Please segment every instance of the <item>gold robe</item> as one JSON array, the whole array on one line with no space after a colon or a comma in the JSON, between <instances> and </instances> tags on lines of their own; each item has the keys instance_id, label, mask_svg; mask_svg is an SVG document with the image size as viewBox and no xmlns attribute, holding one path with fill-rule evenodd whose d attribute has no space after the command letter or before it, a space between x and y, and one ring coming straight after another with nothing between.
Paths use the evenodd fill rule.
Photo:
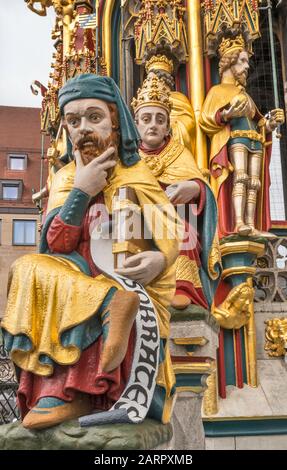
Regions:
<instances>
[{"instance_id":1,"label":"gold robe","mask_svg":"<svg viewBox=\"0 0 287 470\"><path fill-rule=\"evenodd\" d=\"M170 141L166 146L159 154L147 154L142 150L140 150L140 156L146 163L158 181L163 184L170 185L179 181L183 181L195 179L199 179L207 185L206 181L198 167L191 152L182 144L173 138Z\"/></svg>"}]
</instances>

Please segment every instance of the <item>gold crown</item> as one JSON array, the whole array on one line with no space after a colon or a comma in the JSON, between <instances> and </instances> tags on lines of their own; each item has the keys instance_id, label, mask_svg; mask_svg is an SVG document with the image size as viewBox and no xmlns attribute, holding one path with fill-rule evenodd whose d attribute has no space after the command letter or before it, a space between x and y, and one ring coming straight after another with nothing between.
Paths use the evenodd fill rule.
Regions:
<instances>
[{"instance_id":1,"label":"gold crown","mask_svg":"<svg viewBox=\"0 0 287 470\"><path fill-rule=\"evenodd\" d=\"M131 104L133 108L135 113L141 108L147 106L158 106L163 108L169 113L170 113L172 105L170 98L170 90L163 79L158 78L155 74L150 74L145 80L143 84L142 88L138 89L137 98L133 99Z\"/></svg>"},{"instance_id":2,"label":"gold crown","mask_svg":"<svg viewBox=\"0 0 287 470\"><path fill-rule=\"evenodd\" d=\"M240 50L241 51L245 50L246 46L245 41L242 35L240 34L233 39L231 38L225 38L222 40L220 45L218 49L220 57L222 57L232 52Z\"/></svg>"},{"instance_id":3,"label":"gold crown","mask_svg":"<svg viewBox=\"0 0 287 470\"><path fill-rule=\"evenodd\" d=\"M165 71L169 73L171 75L174 69L173 61L168 59L165 55L161 55L159 54L155 56L154 56L149 60L147 62L145 68L148 75L150 71L159 70Z\"/></svg>"}]
</instances>

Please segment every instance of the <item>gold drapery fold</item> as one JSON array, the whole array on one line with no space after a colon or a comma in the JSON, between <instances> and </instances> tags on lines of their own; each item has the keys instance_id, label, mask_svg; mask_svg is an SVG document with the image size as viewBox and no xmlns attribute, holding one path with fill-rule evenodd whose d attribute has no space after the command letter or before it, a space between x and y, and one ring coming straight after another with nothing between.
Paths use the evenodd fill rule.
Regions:
<instances>
[{"instance_id":1,"label":"gold drapery fold","mask_svg":"<svg viewBox=\"0 0 287 470\"><path fill-rule=\"evenodd\" d=\"M76 363L80 357L81 351L74 345L64 347L61 342L61 334L66 331L88 320L97 312L109 290L113 286L119 288L116 282L102 276L95 278L82 273L74 263L65 259L43 254L33 254L22 257L15 261L10 270L9 291L7 306L1 326L12 335L24 335L30 340L32 347L31 351L12 350L12 359L21 369L45 376L52 374L54 366L40 362L39 357L43 355L50 357L54 362L64 365L70 365Z\"/></svg>"}]
</instances>

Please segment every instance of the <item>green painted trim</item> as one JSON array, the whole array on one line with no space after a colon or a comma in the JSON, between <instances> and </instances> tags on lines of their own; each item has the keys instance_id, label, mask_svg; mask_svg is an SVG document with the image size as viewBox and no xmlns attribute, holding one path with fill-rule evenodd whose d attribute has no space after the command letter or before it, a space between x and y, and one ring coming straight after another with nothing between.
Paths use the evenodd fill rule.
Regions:
<instances>
[{"instance_id":1,"label":"green painted trim","mask_svg":"<svg viewBox=\"0 0 287 470\"><path fill-rule=\"evenodd\" d=\"M186 80L186 64L182 64L179 69L180 85L180 92L187 96L188 96L188 90Z\"/></svg>"},{"instance_id":2,"label":"green painted trim","mask_svg":"<svg viewBox=\"0 0 287 470\"><path fill-rule=\"evenodd\" d=\"M80 227L82 223L91 198L88 194L77 188L73 188L67 198L65 202L60 211L59 216L65 224L76 226Z\"/></svg>"},{"instance_id":3,"label":"green painted trim","mask_svg":"<svg viewBox=\"0 0 287 470\"><path fill-rule=\"evenodd\" d=\"M186 351L191 353L194 352L195 352L198 347L198 345L185 345Z\"/></svg>"},{"instance_id":4,"label":"green painted trim","mask_svg":"<svg viewBox=\"0 0 287 470\"><path fill-rule=\"evenodd\" d=\"M260 243L264 245L267 245L268 241L264 238L263 237L251 238L247 236L242 236L235 234L234 235L230 235L222 238L220 241L220 245L221 245L232 242L239 242L239 243L243 241L251 241L255 243Z\"/></svg>"},{"instance_id":5,"label":"green painted trim","mask_svg":"<svg viewBox=\"0 0 287 470\"><path fill-rule=\"evenodd\" d=\"M205 387L206 378L207 378L206 374L176 374L176 387Z\"/></svg>"},{"instance_id":6,"label":"green painted trim","mask_svg":"<svg viewBox=\"0 0 287 470\"><path fill-rule=\"evenodd\" d=\"M114 79L118 86L120 86L120 46L121 48L120 41L120 35L121 17L120 2L115 2L115 6L112 15L112 32L113 36L112 59L112 78Z\"/></svg>"},{"instance_id":7,"label":"green painted trim","mask_svg":"<svg viewBox=\"0 0 287 470\"><path fill-rule=\"evenodd\" d=\"M273 233L279 237L286 237L287 235L287 229L279 229L273 228L269 231L272 233Z\"/></svg>"},{"instance_id":8,"label":"green painted trim","mask_svg":"<svg viewBox=\"0 0 287 470\"><path fill-rule=\"evenodd\" d=\"M181 322L188 321L186 322L199 321L204 321L208 325L217 333L219 332L219 326L216 321L214 316L207 310L200 306L194 304L190 304L186 309L182 310L178 310L170 306L168 309L171 315L171 322Z\"/></svg>"},{"instance_id":9,"label":"green painted trim","mask_svg":"<svg viewBox=\"0 0 287 470\"><path fill-rule=\"evenodd\" d=\"M233 336L233 330L230 330L224 329L224 359L225 363L226 379L226 385L236 385L235 362Z\"/></svg>"},{"instance_id":10,"label":"green painted trim","mask_svg":"<svg viewBox=\"0 0 287 470\"><path fill-rule=\"evenodd\" d=\"M211 58L210 60L211 76L212 84L215 85L219 84L220 83L219 70L218 66L219 62L217 58Z\"/></svg>"},{"instance_id":11,"label":"green painted trim","mask_svg":"<svg viewBox=\"0 0 287 470\"><path fill-rule=\"evenodd\" d=\"M241 252L243 253L231 253L223 256L222 262L223 264L223 269L227 269L235 267L247 266L249 267L253 265L255 258L256 260L256 254L246 253Z\"/></svg>"},{"instance_id":12,"label":"green painted trim","mask_svg":"<svg viewBox=\"0 0 287 470\"><path fill-rule=\"evenodd\" d=\"M250 275L251 274L235 274L237 275L232 275L227 278L229 283L230 283L231 287L232 288L233 288L242 284L243 283L247 282L247 280Z\"/></svg>"},{"instance_id":13,"label":"green painted trim","mask_svg":"<svg viewBox=\"0 0 287 470\"><path fill-rule=\"evenodd\" d=\"M244 328L243 326L240 330L241 345L242 353L242 360L243 378L243 382L247 384L247 370L246 359L245 340L244 332Z\"/></svg>"},{"instance_id":14,"label":"green painted trim","mask_svg":"<svg viewBox=\"0 0 287 470\"><path fill-rule=\"evenodd\" d=\"M287 418L280 419L276 418L274 419L252 419L220 421L207 421L203 420L203 424L206 437L217 437L240 436L272 435L283 435L287 434Z\"/></svg>"}]
</instances>

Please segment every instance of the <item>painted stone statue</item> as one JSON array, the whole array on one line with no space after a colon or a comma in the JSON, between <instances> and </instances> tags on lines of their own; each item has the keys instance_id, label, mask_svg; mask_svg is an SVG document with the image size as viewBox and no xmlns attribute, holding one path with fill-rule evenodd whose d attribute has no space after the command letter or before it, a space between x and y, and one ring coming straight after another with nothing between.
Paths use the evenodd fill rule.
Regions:
<instances>
[{"instance_id":1,"label":"painted stone statue","mask_svg":"<svg viewBox=\"0 0 287 470\"><path fill-rule=\"evenodd\" d=\"M222 40L218 51L220 56L219 69L221 83L211 88L204 103L201 116L200 125L209 137L211 142L210 167L213 188L217 196L219 211L219 233L221 237L236 233L243 236L272 236L268 232L270 225L269 192L270 181L269 172L272 133L278 126L284 122L284 112L280 109L271 110L268 118L262 116L251 98L246 91L246 83L249 67L249 57L243 36L240 34L235 37L227 37ZM228 210L232 199L232 213Z\"/></svg>"},{"instance_id":2,"label":"painted stone statue","mask_svg":"<svg viewBox=\"0 0 287 470\"><path fill-rule=\"evenodd\" d=\"M2 322L5 344L19 372L18 402L24 426L30 429L42 429L96 411L98 417L106 412L113 415L119 414L129 422L141 422L147 414L163 422L169 422L175 388L175 381L168 348L169 324L168 306L175 292L175 261L179 251L175 229L173 237L165 235L176 222L176 213L155 179L138 155L138 134L132 118L112 78L83 74L68 81L59 92L59 103L63 121L73 145L74 158L56 173L51 185L46 217L43 229L39 254L25 256L17 260L11 267L7 308ZM106 246L93 235L100 224L102 207L106 210L108 225L112 214L114 197L119 190L126 187L134 191L145 222L151 235L151 250L140 251L127 258L115 274L107 274L95 264L96 256L101 255L104 267L111 254L108 240ZM156 219L161 221L164 235L157 238L150 210L145 212L145 205L157 208Z\"/></svg>"},{"instance_id":3,"label":"painted stone statue","mask_svg":"<svg viewBox=\"0 0 287 470\"><path fill-rule=\"evenodd\" d=\"M185 238L176 265L176 293L171 304L174 308L183 309L187 307L192 303L209 308L213 300L214 289L219 275L218 251L216 247L216 234L217 212L215 199L209 186L196 164L191 151L182 144L185 140L185 135L181 129L180 123L176 123L176 132L182 142L177 141L171 134L170 119L172 103L176 103L177 114L183 115L181 93L172 93L172 100L170 89L166 82L153 73L149 73L132 104L134 110L136 123L141 138L140 155L167 194L172 204L185 212L181 215L185 222ZM190 122L190 113L188 112L188 122Z\"/></svg>"}]
</instances>

